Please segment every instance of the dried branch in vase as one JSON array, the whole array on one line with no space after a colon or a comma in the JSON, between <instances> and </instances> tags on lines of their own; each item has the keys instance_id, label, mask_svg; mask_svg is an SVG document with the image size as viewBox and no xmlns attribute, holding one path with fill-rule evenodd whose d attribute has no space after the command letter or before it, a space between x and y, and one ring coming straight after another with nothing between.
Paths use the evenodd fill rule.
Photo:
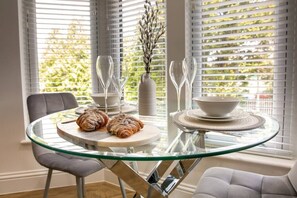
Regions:
<instances>
[{"instance_id":1,"label":"dried branch in vase","mask_svg":"<svg viewBox=\"0 0 297 198\"><path fill-rule=\"evenodd\" d=\"M165 33L165 27L164 23L160 21L159 17L160 13L160 8L159 10L158 2L157 1L154 7L149 0L146 0L144 6L144 13L142 16L141 20L139 20L139 26L138 28L140 32L139 41L140 41L142 45L143 57L143 61L145 65L145 67L146 73L150 73L150 65L152 61L153 51L157 46L157 43L162 35Z\"/></svg>"}]
</instances>

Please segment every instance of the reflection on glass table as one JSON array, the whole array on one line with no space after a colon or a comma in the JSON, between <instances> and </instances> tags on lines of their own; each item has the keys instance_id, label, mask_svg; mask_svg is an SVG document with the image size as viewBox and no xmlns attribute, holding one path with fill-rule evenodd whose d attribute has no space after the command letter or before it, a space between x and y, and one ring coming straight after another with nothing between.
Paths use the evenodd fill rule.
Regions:
<instances>
[{"instance_id":1,"label":"reflection on glass table","mask_svg":"<svg viewBox=\"0 0 297 198\"><path fill-rule=\"evenodd\" d=\"M81 156L99 159L108 168L137 192L136 197L167 197L181 182L199 162L202 158L212 156L220 155L245 150L264 143L273 138L279 132L279 125L275 120L267 116L260 116L264 121L261 125L257 126L252 129L242 128L242 130L218 130L215 128L208 130L204 124L202 128L188 128L175 134L175 132L166 130L167 120L162 121L160 117L154 116L149 117L134 115L143 121L152 130L157 130L159 134L147 142L136 144L120 146L100 144L98 139L90 141L85 139L85 135L82 137L74 137L72 133L66 134L57 132L57 123L74 124L73 120L77 117L74 110L60 112L46 116L30 124L27 129L27 136L33 141L42 146L55 151ZM152 169L147 178L142 178L135 169L137 161L157 161L156 166ZM180 115L185 115L181 111ZM102 138L107 138L103 134ZM130 161L130 163L124 162L125 161ZM141 130L138 135L141 135Z\"/></svg>"}]
</instances>

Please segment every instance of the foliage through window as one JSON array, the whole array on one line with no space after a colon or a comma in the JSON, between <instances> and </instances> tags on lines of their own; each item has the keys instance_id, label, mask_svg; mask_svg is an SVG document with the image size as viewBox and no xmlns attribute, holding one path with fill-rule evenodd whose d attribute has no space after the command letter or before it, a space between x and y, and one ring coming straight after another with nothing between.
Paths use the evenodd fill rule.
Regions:
<instances>
[{"instance_id":1,"label":"foliage through window","mask_svg":"<svg viewBox=\"0 0 297 198\"><path fill-rule=\"evenodd\" d=\"M28 62L30 75L26 77L30 79L29 93L40 92L72 92L76 97L80 104L90 101L91 87L91 14L95 9L91 0L85 1L78 1L72 0L68 1L60 0L53 1L47 0L25 0L23 3L25 7L26 15L25 21L27 29L26 33L27 41L26 45L29 58Z\"/></svg>"},{"instance_id":2,"label":"foliage through window","mask_svg":"<svg viewBox=\"0 0 297 198\"><path fill-rule=\"evenodd\" d=\"M144 9L144 0L131 0L127 1L117 0L98 1L96 0L57 0L53 1L49 0L24 0L24 22L26 29L25 33L27 52L26 66L28 64L27 79L28 94L39 92L49 92L68 91L74 93L80 104L92 102L90 96L92 92L98 92L102 91L94 69L96 57L101 54L111 54L115 62L116 70L120 70L120 64L127 64L129 68L130 77L125 87L125 91L124 96L126 101L130 102L137 103L138 93L138 84L140 80L140 76L144 71L144 64L142 61L142 54L141 45L138 40L139 33L137 28L138 22ZM165 36L160 39L159 45L154 52L151 74L157 85L157 96L158 114L166 115L165 54ZM161 20L165 21L165 2L160 0L159 5L162 13Z\"/></svg>"},{"instance_id":3,"label":"foliage through window","mask_svg":"<svg viewBox=\"0 0 297 198\"><path fill-rule=\"evenodd\" d=\"M136 103L138 98L138 85L141 75L145 72L145 68L142 57L142 51L141 44L138 39L140 33L139 32L137 26L144 10L144 0L131 0L127 1L115 0L109 0L108 5L109 14L108 21L110 34L111 48L111 54L118 59L118 62L128 65L130 76L125 87L125 100ZM166 74L165 65L166 55L165 36L161 36L158 46L154 51L153 60L151 66L151 77L156 82L157 88L156 92L157 96L157 111L159 115L166 115ZM160 20L165 22L165 2L158 0L159 6L161 13ZM151 1L154 5L155 1Z\"/></svg>"},{"instance_id":4,"label":"foliage through window","mask_svg":"<svg viewBox=\"0 0 297 198\"><path fill-rule=\"evenodd\" d=\"M295 25L293 17L295 1L277 0L242 0L238 1L230 0L192 0L190 4L191 10L189 14L191 24L189 29L191 51L188 56L198 57L199 69L194 86L194 96L207 95L233 96L241 98L241 106L249 110L254 110L269 114L278 119L282 127L281 131L275 139L264 145L259 149L267 153L281 155L291 155L292 148L290 140L291 132L290 124L292 117L292 81L294 73L293 66L293 59L290 54L294 48L294 42L292 42L295 35L294 30Z\"/></svg>"}]
</instances>

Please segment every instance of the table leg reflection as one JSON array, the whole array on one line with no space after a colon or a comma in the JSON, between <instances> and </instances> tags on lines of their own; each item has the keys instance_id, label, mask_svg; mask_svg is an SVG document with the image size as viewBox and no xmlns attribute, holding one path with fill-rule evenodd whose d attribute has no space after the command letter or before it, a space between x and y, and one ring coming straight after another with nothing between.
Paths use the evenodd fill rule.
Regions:
<instances>
[{"instance_id":1,"label":"table leg reflection","mask_svg":"<svg viewBox=\"0 0 297 198\"><path fill-rule=\"evenodd\" d=\"M168 196L177 187L196 165L200 162L201 158L196 159L178 160L177 161L171 160L161 161L157 163L157 164L146 179L140 176L140 174L136 171L128 164L124 163L123 161L100 159L106 166L108 168L121 179L134 189L138 193L133 197L142 197L140 196L151 198L163 198ZM170 172L166 177L165 174L169 170ZM161 179L165 177L165 179Z\"/></svg>"},{"instance_id":2,"label":"table leg reflection","mask_svg":"<svg viewBox=\"0 0 297 198\"><path fill-rule=\"evenodd\" d=\"M201 148L205 148L205 133L208 132L204 130L200 130L198 131L199 137L196 142L196 145Z\"/></svg>"},{"instance_id":3,"label":"table leg reflection","mask_svg":"<svg viewBox=\"0 0 297 198\"><path fill-rule=\"evenodd\" d=\"M171 148L170 152L172 153L177 152L195 152L202 149L205 149L205 141L206 135L204 134L208 131L202 130L198 130L200 131L186 132L181 132L178 137L174 140L172 146L170 146Z\"/></svg>"},{"instance_id":4,"label":"table leg reflection","mask_svg":"<svg viewBox=\"0 0 297 198\"><path fill-rule=\"evenodd\" d=\"M187 133L182 134L184 135L185 143L182 151L185 152L195 152L202 149L205 149L205 135L206 131L201 131L197 132ZM180 142L180 139L183 139L183 137L180 137L179 140Z\"/></svg>"},{"instance_id":5,"label":"table leg reflection","mask_svg":"<svg viewBox=\"0 0 297 198\"><path fill-rule=\"evenodd\" d=\"M100 159L106 166L108 168L121 179L134 189L137 193L134 197L140 197L140 195L145 197L152 198L163 198L168 196L185 178L196 165L200 162L201 158L196 159L180 160L176 161L172 160L160 161L149 175L147 179L141 177L140 174L127 164L122 161L112 160ZM161 179L174 162L175 165L165 179Z\"/></svg>"},{"instance_id":6,"label":"table leg reflection","mask_svg":"<svg viewBox=\"0 0 297 198\"><path fill-rule=\"evenodd\" d=\"M116 175L118 176L120 183L123 197L125 198L125 191L122 180L136 191L134 198L139 198L143 197L152 198L161 198L168 197L173 191L185 178L198 163L200 162L201 158L193 158L195 159L173 160L164 160L157 163L149 174L147 178L143 178L138 171L138 167L136 161L131 161L127 163L120 160L116 160L98 159L103 163ZM205 148L205 131L196 132L192 133L180 133L177 138L173 141L172 145L168 148L167 152L174 152L173 149L177 142L178 141L185 141L184 147L185 146L197 147L194 149L201 149ZM132 147L127 148L127 153L134 153L134 148ZM185 148L187 152L193 152L188 150L190 148ZM190 139L192 143L187 143ZM176 151L181 152L182 150Z\"/></svg>"}]
</instances>

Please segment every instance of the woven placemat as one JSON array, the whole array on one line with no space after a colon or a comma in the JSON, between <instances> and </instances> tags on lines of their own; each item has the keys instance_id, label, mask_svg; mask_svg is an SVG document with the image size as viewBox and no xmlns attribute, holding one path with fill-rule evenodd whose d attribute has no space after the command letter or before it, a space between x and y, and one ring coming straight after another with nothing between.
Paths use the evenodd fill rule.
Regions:
<instances>
[{"instance_id":1,"label":"woven placemat","mask_svg":"<svg viewBox=\"0 0 297 198\"><path fill-rule=\"evenodd\" d=\"M173 116L173 120L176 124L189 128L194 129L198 129L208 131L237 131L253 129L260 127L265 123L265 119L262 117L257 115L251 114L245 118L232 121L222 122L202 121L204 120L195 119L191 118L186 115L186 112L182 112L178 113Z\"/></svg>"}]
</instances>

